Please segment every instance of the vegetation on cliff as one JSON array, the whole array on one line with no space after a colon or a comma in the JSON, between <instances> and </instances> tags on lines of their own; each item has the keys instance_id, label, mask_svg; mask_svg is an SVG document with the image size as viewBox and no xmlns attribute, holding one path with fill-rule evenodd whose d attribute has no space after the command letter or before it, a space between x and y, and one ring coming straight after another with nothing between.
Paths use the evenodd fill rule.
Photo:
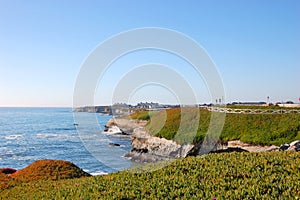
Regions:
<instances>
[{"instance_id":1,"label":"vegetation on cliff","mask_svg":"<svg viewBox=\"0 0 300 200\"><path fill-rule=\"evenodd\" d=\"M227 141L230 140L240 140L244 142L254 144L269 145L273 144L278 145L291 142L295 140L300 140L300 114L293 113L289 114L226 114L226 120L219 140ZM152 113L154 112L149 113L146 111L132 114L131 118L137 119L150 120L146 127L148 131L154 135L168 139L173 139L175 136L179 128L180 122L190 124L193 120L193 115L189 115L181 116L181 108L175 108ZM203 109L199 109L200 116L198 123L199 124L196 136L193 142L202 142L207 132L210 122L211 112ZM186 130L188 136L190 130ZM198 109L198 108L187 108L190 109Z\"/></svg>"},{"instance_id":2,"label":"vegetation on cliff","mask_svg":"<svg viewBox=\"0 0 300 200\"><path fill-rule=\"evenodd\" d=\"M237 153L211 154L200 157L190 157L176 160L164 168L155 171L142 173L130 173L125 171L97 177L85 177L78 179L74 179L54 181L45 181L33 182L20 185L0 191L0 199L295 199L300 198L300 152L284 151L286 152L252 153Z\"/></svg>"}]
</instances>

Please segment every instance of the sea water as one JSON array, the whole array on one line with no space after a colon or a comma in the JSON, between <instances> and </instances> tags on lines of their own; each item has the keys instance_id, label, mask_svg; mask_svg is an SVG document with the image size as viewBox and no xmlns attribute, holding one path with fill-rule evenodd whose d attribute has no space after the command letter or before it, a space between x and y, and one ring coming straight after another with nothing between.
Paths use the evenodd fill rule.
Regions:
<instances>
[{"instance_id":1,"label":"sea water","mask_svg":"<svg viewBox=\"0 0 300 200\"><path fill-rule=\"evenodd\" d=\"M36 160L47 159L69 160L87 172L95 175L98 174L114 172L131 166L132 162L122 156L124 153L130 151L131 145L131 141L129 137L113 136L104 134L103 131L105 123L113 116L107 116L96 113L76 113L77 118L88 119L92 116L96 118L99 125L97 129L95 126L86 126L82 127L74 121L72 108L0 108L0 168L9 167L17 169L21 169L27 166ZM109 143L115 143L121 146L110 146ZM81 132L76 131L80 128Z\"/></svg>"}]
</instances>

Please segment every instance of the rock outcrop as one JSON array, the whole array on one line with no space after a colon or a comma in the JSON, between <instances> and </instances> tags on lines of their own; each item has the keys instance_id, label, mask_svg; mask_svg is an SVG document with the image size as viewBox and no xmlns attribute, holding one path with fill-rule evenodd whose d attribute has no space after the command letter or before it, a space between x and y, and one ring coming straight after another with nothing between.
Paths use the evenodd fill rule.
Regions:
<instances>
[{"instance_id":1,"label":"rock outcrop","mask_svg":"<svg viewBox=\"0 0 300 200\"><path fill-rule=\"evenodd\" d=\"M112 111L111 106L87 106L85 107L79 107L74 109L74 112L83 112L98 113L107 114L111 115L112 113Z\"/></svg>"},{"instance_id":2,"label":"rock outcrop","mask_svg":"<svg viewBox=\"0 0 300 200\"><path fill-rule=\"evenodd\" d=\"M122 145L115 143L114 143L109 143L109 146L113 146L118 147Z\"/></svg>"},{"instance_id":3,"label":"rock outcrop","mask_svg":"<svg viewBox=\"0 0 300 200\"><path fill-rule=\"evenodd\" d=\"M290 144L289 144L285 143L287 144L282 144L279 149L281 151L287 150L290 146Z\"/></svg>"},{"instance_id":4,"label":"rock outcrop","mask_svg":"<svg viewBox=\"0 0 300 200\"><path fill-rule=\"evenodd\" d=\"M189 152L193 149L194 145L180 145L173 141L162 138L156 137L150 134L146 131L144 127L145 127L148 121L144 120L138 120L119 118L111 118L107 123L105 127L107 131L116 126L119 127L122 132L122 134L126 134L131 136L132 140L132 150L124 156L136 162L153 162L165 160L172 158L176 158L185 157L191 153Z\"/></svg>"},{"instance_id":5,"label":"rock outcrop","mask_svg":"<svg viewBox=\"0 0 300 200\"><path fill-rule=\"evenodd\" d=\"M235 140L233 141L228 141L228 143L224 150L232 148L237 148L248 151L249 152L262 152L281 151L289 150L293 151L300 151L300 140L294 141L290 143L283 144L279 146L273 145L269 146L255 145L242 142L239 140Z\"/></svg>"},{"instance_id":6,"label":"rock outcrop","mask_svg":"<svg viewBox=\"0 0 300 200\"><path fill-rule=\"evenodd\" d=\"M278 151L279 149L279 147L274 145L268 146L256 145L245 143L239 140L232 140L234 141L229 141L227 142L228 144L226 148L239 148L245 150L249 152L263 152Z\"/></svg>"},{"instance_id":7,"label":"rock outcrop","mask_svg":"<svg viewBox=\"0 0 300 200\"><path fill-rule=\"evenodd\" d=\"M118 134L127 135L127 133L126 133L117 126L115 125L111 125L113 126L105 126L104 133L114 135L114 134Z\"/></svg>"},{"instance_id":8,"label":"rock outcrop","mask_svg":"<svg viewBox=\"0 0 300 200\"><path fill-rule=\"evenodd\" d=\"M127 157L137 162L153 162L160 161L172 158L186 157L194 146L189 144L185 145L180 145L173 141L162 138L156 137L149 134L143 127L139 127L134 129L132 136L132 150L124 156Z\"/></svg>"},{"instance_id":9,"label":"rock outcrop","mask_svg":"<svg viewBox=\"0 0 300 200\"><path fill-rule=\"evenodd\" d=\"M134 120L118 118L113 118L109 120L106 126L107 128L117 126L126 134L130 135L132 139L132 147L131 151L124 156L136 162L153 162L171 159L172 158L176 158L199 155L201 154L201 143L197 144L185 144L181 145L176 143L175 141L169 140L162 138L156 137L150 134L146 131L144 127L148 122L145 120ZM289 144L284 144L279 147L274 145L268 146L256 145L245 143L239 140L235 140L233 141L219 142L214 145L211 152L215 153L230 152L267 152L283 150L290 150L299 151L300 147L300 141L295 141Z\"/></svg>"},{"instance_id":10,"label":"rock outcrop","mask_svg":"<svg viewBox=\"0 0 300 200\"><path fill-rule=\"evenodd\" d=\"M279 150L283 151L287 150L296 151L300 151L300 140L295 140L297 141L294 141L290 143L282 144L279 149Z\"/></svg>"},{"instance_id":11,"label":"rock outcrop","mask_svg":"<svg viewBox=\"0 0 300 200\"><path fill-rule=\"evenodd\" d=\"M289 150L300 151L300 140L296 140L298 141L294 141L290 143L288 149L286 150Z\"/></svg>"},{"instance_id":12,"label":"rock outcrop","mask_svg":"<svg viewBox=\"0 0 300 200\"><path fill-rule=\"evenodd\" d=\"M109 129L115 126L119 127L122 132L122 134L131 135L132 135L135 128L144 127L147 123L147 121L145 120L135 120L131 119L117 118L111 118L107 123L105 127L108 131Z\"/></svg>"}]
</instances>

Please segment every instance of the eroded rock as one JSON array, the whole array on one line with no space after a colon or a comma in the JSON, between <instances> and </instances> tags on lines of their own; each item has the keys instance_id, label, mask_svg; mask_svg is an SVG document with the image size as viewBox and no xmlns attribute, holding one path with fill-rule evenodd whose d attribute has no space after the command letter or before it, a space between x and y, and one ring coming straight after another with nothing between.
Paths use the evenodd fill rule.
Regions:
<instances>
[{"instance_id":1,"label":"eroded rock","mask_svg":"<svg viewBox=\"0 0 300 200\"><path fill-rule=\"evenodd\" d=\"M282 144L279 149L281 151L287 150L290 146L290 144Z\"/></svg>"},{"instance_id":2,"label":"eroded rock","mask_svg":"<svg viewBox=\"0 0 300 200\"><path fill-rule=\"evenodd\" d=\"M104 130L108 130L112 128L113 127L117 126L122 132L121 134L130 135L132 135L135 128L144 127L147 123L147 121L145 120L135 120L131 119L115 118L111 118L107 123L105 127L106 129Z\"/></svg>"},{"instance_id":3,"label":"eroded rock","mask_svg":"<svg viewBox=\"0 0 300 200\"><path fill-rule=\"evenodd\" d=\"M300 151L300 140L296 140L298 141L294 141L290 143L288 149L286 150L289 150Z\"/></svg>"},{"instance_id":4,"label":"eroded rock","mask_svg":"<svg viewBox=\"0 0 300 200\"><path fill-rule=\"evenodd\" d=\"M140 162L152 162L170 159L171 158L175 158L186 157L189 153L193 146L188 144L184 145L177 144L176 142L162 138L156 137L151 135L142 127L134 129L132 137L132 150L124 156L130 158L135 161Z\"/></svg>"}]
</instances>

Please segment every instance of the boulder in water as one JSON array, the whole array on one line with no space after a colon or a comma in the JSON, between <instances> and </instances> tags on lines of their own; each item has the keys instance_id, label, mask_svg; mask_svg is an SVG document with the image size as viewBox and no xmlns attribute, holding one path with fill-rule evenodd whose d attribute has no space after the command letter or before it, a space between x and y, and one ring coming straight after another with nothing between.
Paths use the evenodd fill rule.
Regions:
<instances>
[{"instance_id":1,"label":"boulder in water","mask_svg":"<svg viewBox=\"0 0 300 200\"><path fill-rule=\"evenodd\" d=\"M104 133L109 134L113 134L111 135L118 134L125 134L118 126L114 125L110 126L105 126Z\"/></svg>"},{"instance_id":2,"label":"boulder in water","mask_svg":"<svg viewBox=\"0 0 300 200\"><path fill-rule=\"evenodd\" d=\"M120 146L120 144L114 143L109 143L110 146Z\"/></svg>"}]
</instances>

